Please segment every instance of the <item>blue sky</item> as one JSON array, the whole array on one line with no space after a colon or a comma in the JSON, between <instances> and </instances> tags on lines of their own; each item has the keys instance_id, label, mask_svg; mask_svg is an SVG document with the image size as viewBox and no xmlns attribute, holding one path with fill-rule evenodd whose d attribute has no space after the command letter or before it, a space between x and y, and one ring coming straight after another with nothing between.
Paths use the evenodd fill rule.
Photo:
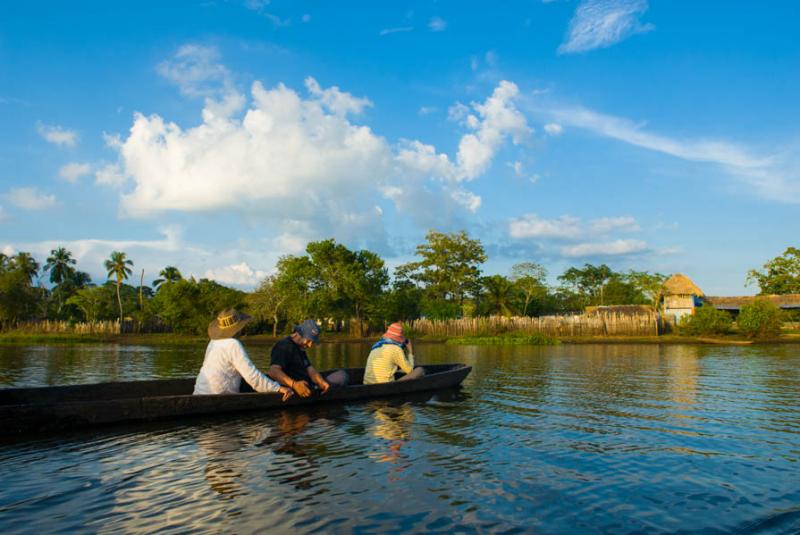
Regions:
<instances>
[{"instance_id":1,"label":"blue sky","mask_svg":"<svg viewBox=\"0 0 800 535\"><path fill-rule=\"evenodd\" d=\"M102 281L102 261L114 250L125 250L150 282L165 265L248 289L272 269L280 255L301 252L307 241L332 237L354 248L366 247L382 254L391 268L409 260L428 229L466 231L482 240L490 257L485 272L506 274L516 261L539 261L550 270L552 281L568 266L604 262L615 268L688 273L708 294L752 294L756 288L744 286L746 272L798 243L800 191L799 129L800 43L794 36L800 8L795 2L582 1L351 3L233 0L196 2L6 3L0 27L0 243L3 252L30 251L41 261L53 247L64 245L75 253L81 269Z\"/></svg>"}]
</instances>

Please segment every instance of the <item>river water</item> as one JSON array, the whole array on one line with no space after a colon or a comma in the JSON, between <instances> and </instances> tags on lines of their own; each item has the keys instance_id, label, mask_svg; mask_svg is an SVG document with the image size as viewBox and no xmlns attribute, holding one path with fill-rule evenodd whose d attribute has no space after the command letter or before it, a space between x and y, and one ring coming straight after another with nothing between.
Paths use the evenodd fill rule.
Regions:
<instances>
[{"instance_id":1,"label":"river water","mask_svg":"<svg viewBox=\"0 0 800 535\"><path fill-rule=\"evenodd\" d=\"M411 398L120 427L39 438L0 440L0 533L37 532L53 533L143 531L219 533L294 532L531 532L542 533L727 532L800 533L800 346L565 345L554 347L457 347L419 344L416 351L422 363L464 362L474 367L461 390ZM169 348L106 346L0 347L0 387L61 384L194 375L202 362L203 347ZM317 368L363 365L368 346L329 344L310 352ZM249 352L259 366L267 366L269 347L255 346Z\"/></svg>"}]
</instances>

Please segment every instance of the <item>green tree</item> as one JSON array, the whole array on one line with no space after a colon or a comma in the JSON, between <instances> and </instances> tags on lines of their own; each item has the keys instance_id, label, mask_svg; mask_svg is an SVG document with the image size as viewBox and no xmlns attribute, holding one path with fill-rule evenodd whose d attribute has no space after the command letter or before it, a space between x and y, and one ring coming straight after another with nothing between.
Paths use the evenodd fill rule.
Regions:
<instances>
[{"instance_id":1,"label":"green tree","mask_svg":"<svg viewBox=\"0 0 800 535\"><path fill-rule=\"evenodd\" d=\"M522 309L522 315L527 315L530 304L536 299L542 300L547 293L546 279L547 275L546 269L538 263L530 262L525 262L512 265L510 279L523 296L524 302Z\"/></svg>"},{"instance_id":2,"label":"green tree","mask_svg":"<svg viewBox=\"0 0 800 535\"><path fill-rule=\"evenodd\" d=\"M779 336L783 322L784 316L783 311L773 303L765 299L756 299L755 301L742 307L737 318L737 326L740 331L749 338L774 338Z\"/></svg>"},{"instance_id":3,"label":"green tree","mask_svg":"<svg viewBox=\"0 0 800 535\"><path fill-rule=\"evenodd\" d=\"M315 270L308 256L298 256L288 255L280 258L277 264L277 273L274 282L276 291L281 295L285 296L284 308L287 319L291 322L297 323L310 316L312 308L312 293L316 283Z\"/></svg>"},{"instance_id":4,"label":"green tree","mask_svg":"<svg viewBox=\"0 0 800 535\"><path fill-rule=\"evenodd\" d=\"M511 281L502 275L493 275L482 278L482 283L483 287L486 291L484 305L489 314L508 316L512 315L511 303L514 297L515 287Z\"/></svg>"},{"instance_id":5,"label":"green tree","mask_svg":"<svg viewBox=\"0 0 800 535\"><path fill-rule=\"evenodd\" d=\"M150 304L153 311L162 322L174 332L190 334L204 334L211 319L221 310L229 307L242 308L245 303L245 296L244 292L223 286L213 281L203 279L199 281L189 278L162 285L160 289L154 296Z\"/></svg>"},{"instance_id":6,"label":"green tree","mask_svg":"<svg viewBox=\"0 0 800 535\"><path fill-rule=\"evenodd\" d=\"M37 276L39 271L39 263L34 259L30 253L24 252L19 252L12 258L10 263L11 269L21 273L32 283Z\"/></svg>"},{"instance_id":7,"label":"green tree","mask_svg":"<svg viewBox=\"0 0 800 535\"><path fill-rule=\"evenodd\" d=\"M123 319L123 311L122 300L120 294L120 288L123 282L131 275L132 271L129 266L133 266L133 261L128 258L125 252L114 251L104 265L108 273L108 279L114 278L116 282L117 293L117 297L119 308L120 325Z\"/></svg>"},{"instance_id":8,"label":"green tree","mask_svg":"<svg viewBox=\"0 0 800 535\"><path fill-rule=\"evenodd\" d=\"M277 279L277 275L270 275L261 281L257 289L252 293L247 296L248 310L252 312L255 318L259 320L264 320L268 319L272 321L272 332L273 336L277 336L277 330L287 299L290 297L288 293L282 293L276 283Z\"/></svg>"},{"instance_id":9,"label":"green tree","mask_svg":"<svg viewBox=\"0 0 800 535\"><path fill-rule=\"evenodd\" d=\"M76 292L65 301L67 305L73 306L79 310L82 315L82 319L88 322L97 321L109 315L111 308L108 304L110 295L106 286L96 286L94 287L84 287L76 290Z\"/></svg>"},{"instance_id":10,"label":"green tree","mask_svg":"<svg viewBox=\"0 0 800 535\"><path fill-rule=\"evenodd\" d=\"M719 310L707 304L706 305L696 308L693 314L682 317L678 326L681 333L691 335L700 335L725 334L730 331L732 324L732 318L727 312Z\"/></svg>"},{"instance_id":11,"label":"green tree","mask_svg":"<svg viewBox=\"0 0 800 535\"><path fill-rule=\"evenodd\" d=\"M558 278L563 284L570 288L583 299L584 305L605 304L604 295L604 290L606 283L616 275L607 265L603 264L596 266L586 263L583 268L571 267L562 274Z\"/></svg>"},{"instance_id":12,"label":"green tree","mask_svg":"<svg viewBox=\"0 0 800 535\"><path fill-rule=\"evenodd\" d=\"M182 275L178 268L173 266L167 266L159 272L159 278L153 281L153 288L157 290L162 284L170 282L175 282L183 279Z\"/></svg>"},{"instance_id":13,"label":"green tree","mask_svg":"<svg viewBox=\"0 0 800 535\"><path fill-rule=\"evenodd\" d=\"M50 272L50 282L57 285L73 277L75 270L76 260L72 257L72 253L62 246L56 249L52 249L50 255L46 260L43 270L45 272Z\"/></svg>"},{"instance_id":14,"label":"green tree","mask_svg":"<svg viewBox=\"0 0 800 535\"><path fill-rule=\"evenodd\" d=\"M782 255L774 258L763 265L763 271L749 270L746 281L748 284L754 282L759 286L761 295L778 294L800 293L800 249L793 247L788 247Z\"/></svg>"},{"instance_id":15,"label":"green tree","mask_svg":"<svg viewBox=\"0 0 800 535\"><path fill-rule=\"evenodd\" d=\"M658 273L650 273L646 271L638 271L630 270L624 276L624 280L630 284L644 296L649 305L657 306L661 299L663 292L663 283L667 280L668 276Z\"/></svg>"},{"instance_id":16,"label":"green tree","mask_svg":"<svg viewBox=\"0 0 800 535\"><path fill-rule=\"evenodd\" d=\"M476 294L480 287L481 265L487 259L483 246L479 240L469 238L466 232L450 233L442 233L431 230L426 234L426 243L417 246L416 251L417 256L422 257L420 261L408 263L398 268L395 274L401 279L409 279L421 284L425 292L428 311L432 311L434 315L442 314L451 315L456 310L455 316L463 314L464 301L468 296Z\"/></svg>"}]
</instances>

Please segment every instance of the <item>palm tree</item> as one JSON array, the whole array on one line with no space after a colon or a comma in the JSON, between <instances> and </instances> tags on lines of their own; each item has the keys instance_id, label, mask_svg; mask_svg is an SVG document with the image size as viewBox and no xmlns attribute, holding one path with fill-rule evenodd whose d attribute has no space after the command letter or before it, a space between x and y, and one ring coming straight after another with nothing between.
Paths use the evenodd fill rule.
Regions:
<instances>
[{"instance_id":1,"label":"palm tree","mask_svg":"<svg viewBox=\"0 0 800 535\"><path fill-rule=\"evenodd\" d=\"M514 288L513 284L505 277L501 275L494 275L483 278L483 285L487 292L487 298L490 312L494 314L501 314L507 316L511 315L510 301L513 298Z\"/></svg>"},{"instance_id":2,"label":"palm tree","mask_svg":"<svg viewBox=\"0 0 800 535\"><path fill-rule=\"evenodd\" d=\"M13 265L14 269L18 270L25 274L32 284L34 278L37 276L40 266L30 254L26 252L20 252L12 258Z\"/></svg>"},{"instance_id":3,"label":"palm tree","mask_svg":"<svg viewBox=\"0 0 800 535\"><path fill-rule=\"evenodd\" d=\"M76 265L76 260L72 258L72 253L62 246L51 251L50 255L47 259L43 271L50 271L50 281L55 284L60 284L64 281L72 278L75 270L72 266Z\"/></svg>"},{"instance_id":4,"label":"palm tree","mask_svg":"<svg viewBox=\"0 0 800 535\"><path fill-rule=\"evenodd\" d=\"M181 272L176 267L172 266L168 266L160 271L159 276L160 278L153 281L153 287L156 289L164 283L171 282L175 282L179 281L183 279Z\"/></svg>"},{"instance_id":5,"label":"palm tree","mask_svg":"<svg viewBox=\"0 0 800 535\"><path fill-rule=\"evenodd\" d=\"M127 279L131 275L132 271L128 266L133 266L133 261L126 258L126 253L117 251L113 251L109 259L105 261L105 267L108 272L108 278L111 279L113 275L116 279L116 290L119 308L120 326L121 328L123 313L120 292L120 288L123 281Z\"/></svg>"}]
</instances>

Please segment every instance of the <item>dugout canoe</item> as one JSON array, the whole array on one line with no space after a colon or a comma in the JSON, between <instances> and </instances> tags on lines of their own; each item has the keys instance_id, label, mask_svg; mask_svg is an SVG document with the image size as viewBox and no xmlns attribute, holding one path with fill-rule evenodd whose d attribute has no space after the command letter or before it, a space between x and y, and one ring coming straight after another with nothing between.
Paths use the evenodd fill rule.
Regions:
<instances>
[{"instance_id":1,"label":"dugout canoe","mask_svg":"<svg viewBox=\"0 0 800 535\"><path fill-rule=\"evenodd\" d=\"M426 376L415 380L369 385L362 385L364 368L349 368L350 386L330 390L327 394L308 398L293 397L283 403L279 394L247 392L221 395L192 395L195 378L105 383L82 385L24 388L0 389L0 435L9 436L24 433L48 432L97 426L110 424L260 410L314 404L372 399L455 387L460 385L472 368L463 364L424 365Z\"/></svg>"}]
</instances>

